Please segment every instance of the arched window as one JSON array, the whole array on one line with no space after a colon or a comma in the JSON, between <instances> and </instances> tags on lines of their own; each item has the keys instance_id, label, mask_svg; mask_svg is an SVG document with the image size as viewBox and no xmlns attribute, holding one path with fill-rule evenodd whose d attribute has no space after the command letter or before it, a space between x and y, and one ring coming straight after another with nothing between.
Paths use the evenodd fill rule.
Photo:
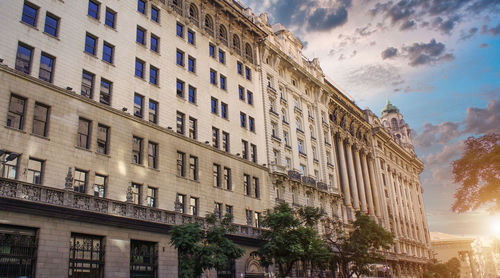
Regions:
<instances>
[{"instance_id":1,"label":"arched window","mask_svg":"<svg viewBox=\"0 0 500 278\"><path fill-rule=\"evenodd\" d=\"M209 34L213 36L214 34L213 27L214 27L212 18L211 16L207 14L205 17L205 21L204 23L205 29Z\"/></svg>"},{"instance_id":2,"label":"arched window","mask_svg":"<svg viewBox=\"0 0 500 278\"><path fill-rule=\"evenodd\" d=\"M245 57L251 62L253 62L253 52L252 48L249 43L246 43L245 48Z\"/></svg>"},{"instance_id":3,"label":"arched window","mask_svg":"<svg viewBox=\"0 0 500 278\"><path fill-rule=\"evenodd\" d=\"M197 6L194 4L190 4L189 11L189 17L191 21L198 25L199 19Z\"/></svg>"},{"instance_id":4,"label":"arched window","mask_svg":"<svg viewBox=\"0 0 500 278\"><path fill-rule=\"evenodd\" d=\"M179 14L182 15L182 0L173 0L172 2L174 10Z\"/></svg>"},{"instance_id":5,"label":"arched window","mask_svg":"<svg viewBox=\"0 0 500 278\"><path fill-rule=\"evenodd\" d=\"M391 121L391 126L394 128L398 128L398 122L396 118L392 118Z\"/></svg>"},{"instance_id":6,"label":"arched window","mask_svg":"<svg viewBox=\"0 0 500 278\"><path fill-rule=\"evenodd\" d=\"M233 49L237 51L239 54L240 52L240 40L238 35L234 34L233 37Z\"/></svg>"},{"instance_id":7,"label":"arched window","mask_svg":"<svg viewBox=\"0 0 500 278\"><path fill-rule=\"evenodd\" d=\"M222 23L219 27L219 38L226 46L227 44L227 30L226 28Z\"/></svg>"}]
</instances>

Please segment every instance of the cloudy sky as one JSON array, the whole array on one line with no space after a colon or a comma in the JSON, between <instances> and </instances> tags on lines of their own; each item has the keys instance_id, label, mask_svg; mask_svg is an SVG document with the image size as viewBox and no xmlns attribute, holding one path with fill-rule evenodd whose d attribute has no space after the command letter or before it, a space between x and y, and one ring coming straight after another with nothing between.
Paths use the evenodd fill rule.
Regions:
<instances>
[{"instance_id":1,"label":"cloudy sky","mask_svg":"<svg viewBox=\"0 0 500 278\"><path fill-rule=\"evenodd\" d=\"M388 98L399 108L415 133L414 140L416 150L426 168L421 177L424 189L424 196L430 231L462 235L487 235L491 231L489 223L500 222L500 215L490 215L482 210L459 215L452 213L450 209L457 186L451 180L450 162L460 157L463 150L462 142L469 136L477 136L489 132L500 132L500 0L380 0L241 0L257 14L267 12L272 23L280 22L295 34L305 44L304 53L309 58L319 57L324 73L332 78L362 108L369 108L378 114Z\"/></svg>"}]
</instances>

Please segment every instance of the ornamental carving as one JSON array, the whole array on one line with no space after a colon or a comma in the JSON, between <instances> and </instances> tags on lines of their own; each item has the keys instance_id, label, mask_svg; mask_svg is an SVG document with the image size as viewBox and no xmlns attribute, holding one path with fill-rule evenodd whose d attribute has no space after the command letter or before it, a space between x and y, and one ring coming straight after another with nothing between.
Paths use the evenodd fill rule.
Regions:
<instances>
[{"instance_id":1,"label":"ornamental carving","mask_svg":"<svg viewBox=\"0 0 500 278\"><path fill-rule=\"evenodd\" d=\"M2 181L0 184L0 196L7 197L16 197L16 193L17 189L16 183L12 182Z\"/></svg>"},{"instance_id":2,"label":"ornamental carving","mask_svg":"<svg viewBox=\"0 0 500 278\"><path fill-rule=\"evenodd\" d=\"M34 201L40 201L41 191L41 189L40 188L29 185L23 184L21 190L22 198L27 200Z\"/></svg>"},{"instance_id":3,"label":"ornamental carving","mask_svg":"<svg viewBox=\"0 0 500 278\"><path fill-rule=\"evenodd\" d=\"M98 212L105 213L109 212L108 211L108 201L99 199L94 199L94 210Z\"/></svg>"},{"instance_id":4,"label":"ornamental carving","mask_svg":"<svg viewBox=\"0 0 500 278\"><path fill-rule=\"evenodd\" d=\"M145 208L141 208L141 207L134 206L133 209L133 215L135 218L144 219L144 220L147 219L146 214L147 216L146 210Z\"/></svg>"},{"instance_id":5,"label":"ornamental carving","mask_svg":"<svg viewBox=\"0 0 500 278\"><path fill-rule=\"evenodd\" d=\"M156 210L154 209L150 209L149 212L149 217L148 215L149 220L156 222L161 222L162 218L161 220L161 211Z\"/></svg>"},{"instance_id":6,"label":"ornamental carving","mask_svg":"<svg viewBox=\"0 0 500 278\"><path fill-rule=\"evenodd\" d=\"M117 215L124 216L126 215L126 206L125 204L113 202L112 205L112 209L113 213Z\"/></svg>"},{"instance_id":7,"label":"ornamental carving","mask_svg":"<svg viewBox=\"0 0 500 278\"><path fill-rule=\"evenodd\" d=\"M86 210L90 210L90 198L86 196L76 195L74 197L73 203L73 207L80 209Z\"/></svg>"},{"instance_id":8,"label":"ornamental carving","mask_svg":"<svg viewBox=\"0 0 500 278\"><path fill-rule=\"evenodd\" d=\"M47 188L46 195L46 202L50 204L59 205L63 205L64 197L64 193L59 191L48 189Z\"/></svg>"}]
</instances>

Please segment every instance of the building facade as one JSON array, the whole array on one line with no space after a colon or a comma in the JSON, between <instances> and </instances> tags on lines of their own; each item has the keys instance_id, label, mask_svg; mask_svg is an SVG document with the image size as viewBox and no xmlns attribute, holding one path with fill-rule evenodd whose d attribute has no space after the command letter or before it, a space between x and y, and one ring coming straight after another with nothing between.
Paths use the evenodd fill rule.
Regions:
<instances>
[{"instance_id":1,"label":"building facade","mask_svg":"<svg viewBox=\"0 0 500 278\"><path fill-rule=\"evenodd\" d=\"M169 244L168 229L173 225L195 221L203 225L205 213L233 214L237 232L229 236L247 250L245 256L230 265L224 273L212 273L220 277L263 277L267 272L259 266L256 251L259 244L260 220L264 212L279 202L320 207L330 216L352 222L355 211L361 210L396 235L396 246L388 253L392 274L398 277L419 277L429 254L429 240L419 176L423 166L414 153L407 127L397 109L386 107L380 119L369 110L362 110L324 74L317 59L309 60L302 55L302 43L280 24L270 25L265 14L258 16L236 1L174 0L87 1L32 0L3 3L1 11L3 39L0 43L0 113L5 121L0 137L1 180L0 185L0 234L11 251L4 252L7 263L0 263L0 272L11 276L50 277L177 277L177 253ZM21 250L22 259L13 256L15 250Z\"/></svg>"}]
</instances>

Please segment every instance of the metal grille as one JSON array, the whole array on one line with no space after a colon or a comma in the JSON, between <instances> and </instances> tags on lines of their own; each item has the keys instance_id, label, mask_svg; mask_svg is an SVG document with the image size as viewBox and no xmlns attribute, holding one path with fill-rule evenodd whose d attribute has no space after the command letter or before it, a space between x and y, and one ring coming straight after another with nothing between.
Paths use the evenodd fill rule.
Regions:
<instances>
[{"instance_id":1,"label":"metal grille","mask_svg":"<svg viewBox=\"0 0 500 278\"><path fill-rule=\"evenodd\" d=\"M37 244L36 230L10 226L0 225L0 277L27 277L25 278L35 277L36 256Z\"/></svg>"},{"instance_id":2,"label":"metal grille","mask_svg":"<svg viewBox=\"0 0 500 278\"><path fill-rule=\"evenodd\" d=\"M157 243L144 241L131 240L130 253L130 278L157 278L158 276L157 272L158 260L158 252Z\"/></svg>"},{"instance_id":3,"label":"metal grille","mask_svg":"<svg viewBox=\"0 0 500 278\"><path fill-rule=\"evenodd\" d=\"M72 234L70 242L69 276L71 278L102 278L104 271L104 254L103 237L91 235L79 234Z\"/></svg>"}]
</instances>

